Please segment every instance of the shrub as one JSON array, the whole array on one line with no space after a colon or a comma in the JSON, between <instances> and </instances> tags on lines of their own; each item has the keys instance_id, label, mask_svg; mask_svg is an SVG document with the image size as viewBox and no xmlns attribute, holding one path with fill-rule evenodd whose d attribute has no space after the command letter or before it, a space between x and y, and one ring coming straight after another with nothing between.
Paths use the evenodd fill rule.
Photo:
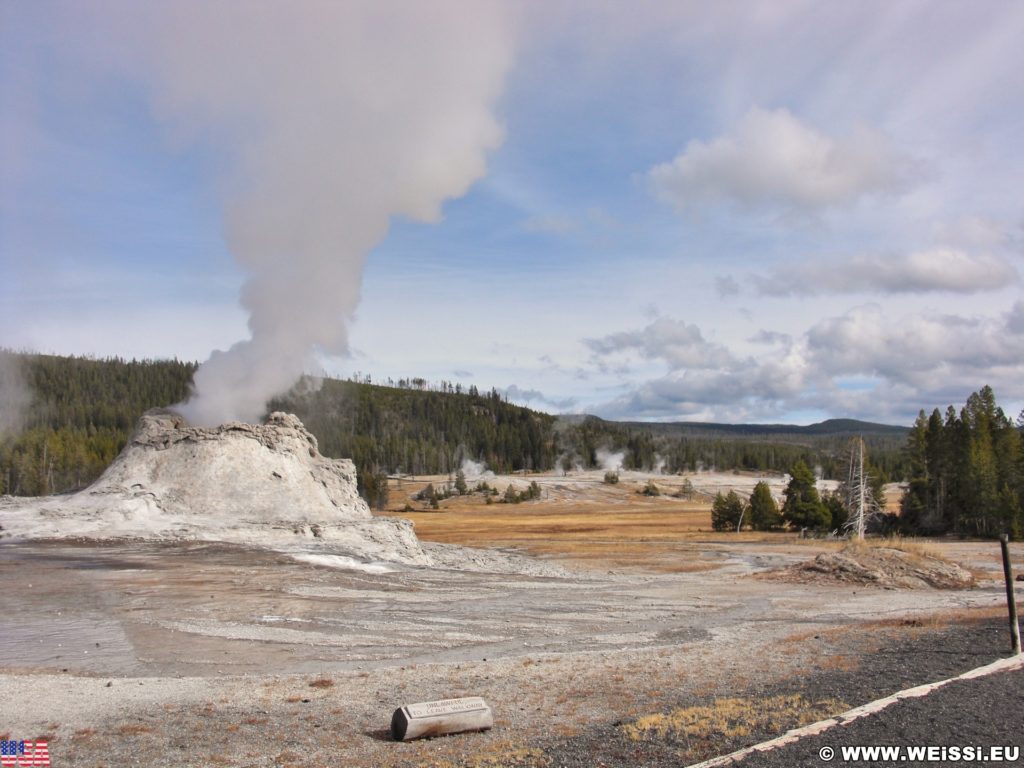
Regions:
<instances>
[{"instance_id":1,"label":"shrub","mask_svg":"<svg viewBox=\"0 0 1024 768\"><path fill-rule=\"evenodd\" d=\"M654 480L649 480L644 488L639 492L643 495L651 497L661 496L661 491L653 481Z\"/></svg>"}]
</instances>

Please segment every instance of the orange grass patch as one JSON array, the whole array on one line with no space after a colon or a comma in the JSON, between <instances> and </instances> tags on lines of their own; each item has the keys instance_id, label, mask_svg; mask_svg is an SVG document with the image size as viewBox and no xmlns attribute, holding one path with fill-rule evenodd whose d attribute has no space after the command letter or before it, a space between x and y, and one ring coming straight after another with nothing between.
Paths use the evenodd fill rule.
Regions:
<instances>
[{"instance_id":1,"label":"orange grass patch","mask_svg":"<svg viewBox=\"0 0 1024 768\"><path fill-rule=\"evenodd\" d=\"M560 558L595 567L637 567L664 572L693 572L717 568L717 562L702 558L694 547L679 547L693 542L738 543L761 541L787 541L794 537L790 534L747 532L738 533L712 533L709 503L640 496L630 489L606 486L583 490L573 499L553 499L517 504L486 504L482 495L445 499L439 511L403 511L406 496L419 490L419 484L406 483L397 500L393 499L388 515L397 515L414 522L417 536L424 540L478 547L512 548L537 556Z\"/></svg>"}]
</instances>

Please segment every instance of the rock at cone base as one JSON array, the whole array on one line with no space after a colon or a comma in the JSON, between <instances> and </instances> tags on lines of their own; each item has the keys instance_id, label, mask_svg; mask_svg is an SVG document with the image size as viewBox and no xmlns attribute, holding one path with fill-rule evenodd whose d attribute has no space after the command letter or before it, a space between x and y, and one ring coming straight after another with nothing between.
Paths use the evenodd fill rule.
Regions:
<instances>
[{"instance_id":1,"label":"rock at cone base","mask_svg":"<svg viewBox=\"0 0 1024 768\"><path fill-rule=\"evenodd\" d=\"M103 538L131 536L217 540L268 546L285 545L300 539L319 539L360 558L427 564L431 561L420 546L408 521L374 517L356 490L355 468L350 459L330 459L320 454L316 439L293 414L273 413L262 426L233 422L211 428L191 427L175 412L158 409L145 413L123 451L93 485L74 495L35 500L4 499L0 507L6 533L33 538L75 536Z\"/></svg>"}]
</instances>

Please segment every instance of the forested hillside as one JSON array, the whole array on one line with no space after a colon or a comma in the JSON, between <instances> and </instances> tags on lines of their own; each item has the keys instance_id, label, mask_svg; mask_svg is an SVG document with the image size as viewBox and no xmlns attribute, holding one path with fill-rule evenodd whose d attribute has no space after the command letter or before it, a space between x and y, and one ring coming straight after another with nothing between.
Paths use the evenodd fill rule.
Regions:
<instances>
[{"instance_id":1,"label":"forested hillside","mask_svg":"<svg viewBox=\"0 0 1024 768\"><path fill-rule=\"evenodd\" d=\"M497 472L550 469L554 464L556 453L553 416L508 403L495 391L481 395L474 386L464 393L446 384L443 391L430 390L425 383L402 382L402 386L383 386L325 378L317 389L310 388L308 381L301 382L289 395L271 401L268 409L294 412L317 437L324 455L351 457L361 469L375 472L421 474L455 472L465 459L484 462Z\"/></svg>"},{"instance_id":2,"label":"forested hillside","mask_svg":"<svg viewBox=\"0 0 1024 768\"><path fill-rule=\"evenodd\" d=\"M268 408L295 412L317 437L325 455L354 458L362 476L400 472L418 474L453 472L468 458L499 472L600 466L598 451L621 452L625 468L661 469L668 472L706 468L788 471L797 460L822 469L826 476L841 476L844 470L840 458L855 425L866 437L873 462L889 479L902 477L906 429L860 423L813 427L686 424L622 424L591 417L558 417L509 404L498 394L444 383L433 389L420 379L403 380L390 386L328 379L315 386L308 379ZM75 490L93 481L124 445L139 416L148 408L173 404L185 398L195 364L176 361L99 360L2 352L5 369L19 368L28 391L27 409L17 429L0 436L0 492L33 495Z\"/></svg>"},{"instance_id":3,"label":"forested hillside","mask_svg":"<svg viewBox=\"0 0 1024 768\"><path fill-rule=\"evenodd\" d=\"M851 439L856 436L864 437L874 467L888 480L901 480L907 467L905 455L906 428L852 420L833 420L809 426L695 423L682 422L670 423L610 422L592 416L560 418L561 446L574 454L564 456L563 461L568 464L576 460L586 467L597 464L596 451L603 448L625 449L624 466L628 469L644 469L661 465L668 472L708 469L770 471L787 472L798 460L820 470L825 478L842 478L846 471L846 457Z\"/></svg>"},{"instance_id":4,"label":"forested hillside","mask_svg":"<svg viewBox=\"0 0 1024 768\"><path fill-rule=\"evenodd\" d=\"M119 359L96 360L84 358L17 354L0 350L0 370L5 370L8 387L19 386L25 390L23 399L6 392L1 406L17 413L7 413L1 423L8 426L8 434L0 434L0 493L23 495L42 495L80 488L94 480L122 449L139 416L151 407L178 402L186 395L196 364L173 361L127 361Z\"/></svg>"}]
</instances>

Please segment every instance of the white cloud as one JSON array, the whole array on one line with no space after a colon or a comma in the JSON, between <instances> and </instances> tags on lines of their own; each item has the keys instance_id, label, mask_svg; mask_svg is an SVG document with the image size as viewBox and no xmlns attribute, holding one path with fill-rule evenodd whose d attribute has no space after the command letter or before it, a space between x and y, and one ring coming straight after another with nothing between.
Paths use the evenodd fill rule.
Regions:
<instances>
[{"instance_id":1,"label":"white cloud","mask_svg":"<svg viewBox=\"0 0 1024 768\"><path fill-rule=\"evenodd\" d=\"M757 344L773 345L780 344L788 345L792 343L792 337L788 334L762 329L748 339L749 342Z\"/></svg>"},{"instance_id":2,"label":"white cloud","mask_svg":"<svg viewBox=\"0 0 1024 768\"><path fill-rule=\"evenodd\" d=\"M1001 289L1019 282L1020 276L1015 266L1005 257L989 254L973 254L954 248L936 248L897 255L879 254L857 256L844 262L824 263L814 262L788 266L758 280L756 289L761 295L776 296L807 295L831 293L877 292L887 294L941 292L968 294Z\"/></svg>"},{"instance_id":3,"label":"white cloud","mask_svg":"<svg viewBox=\"0 0 1024 768\"><path fill-rule=\"evenodd\" d=\"M672 369L689 368L714 368L731 365L734 357L723 346L706 341L698 326L665 317L660 317L641 330L615 333L596 339L588 339L584 341L597 357L605 357L616 353L635 352L645 359L652 360L660 359L666 361Z\"/></svg>"},{"instance_id":4,"label":"white cloud","mask_svg":"<svg viewBox=\"0 0 1024 768\"><path fill-rule=\"evenodd\" d=\"M861 125L847 135L833 138L807 125L785 109L769 110L753 108L741 119L732 132L707 142L693 139L673 161L653 167L648 175L657 195L680 210L710 202L733 201L746 208L806 212L852 203L867 195L897 193L909 187L920 171L916 162L896 150L884 135Z\"/></svg>"},{"instance_id":5,"label":"white cloud","mask_svg":"<svg viewBox=\"0 0 1024 768\"><path fill-rule=\"evenodd\" d=\"M783 411L783 402L773 403L760 392L754 382L732 372L697 371L671 374L645 382L623 395L599 406L595 411L605 418L651 419L656 420L739 421L758 420Z\"/></svg>"},{"instance_id":6,"label":"white cloud","mask_svg":"<svg viewBox=\"0 0 1024 768\"><path fill-rule=\"evenodd\" d=\"M853 309L843 315L819 321L807 333L808 355L816 370L829 377L851 374L879 375L893 382L905 383L926 390L941 378L974 379L978 385L1009 370L1024 373L1024 306L1020 301L1003 317L964 317L956 315L926 314L893 319L875 304Z\"/></svg>"},{"instance_id":7,"label":"white cloud","mask_svg":"<svg viewBox=\"0 0 1024 768\"><path fill-rule=\"evenodd\" d=\"M819 410L829 413L908 422L919 409L957 402L986 383L1016 402L1024 395L1024 301L1019 301L1006 313L991 318L923 313L894 318L877 305L867 305L814 323L799 340L764 330L751 340L771 344L773 348L754 357L741 357L716 344L714 357L693 356L692 365L679 365L671 343L657 344L651 340L664 337L649 326L639 331L611 335L588 343L597 358L635 348L666 363L667 373L633 386L628 392L595 408L596 413L611 417L662 419L684 418L723 420L771 418L786 413ZM699 329L659 317L663 327L680 326L682 336L702 341Z\"/></svg>"},{"instance_id":8,"label":"white cloud","mask_svg":"<svg viewBox=\"0 0 1024 768\"><path fill-rule=\"evenodd\" d=\"M801 347L791 343L760 360L739 357L722 345L706 342L699 327L664 317L660 317L643 329L619 333L584 341L594 353L595 364L602 365L606 357L634 351L647 360L661 360L670 369L666 375L644 382L628 393L602 406L600 414L636 418L708 418L712 414L727 413L730 419L765 411L771 401L781 402L798 395L806 380L806 363Z\"/></svg>"},{"instance_id":9,"label":"white cloud","mask_svg":"<svg viewBox=\"0 0 1024 768\"><path fill-rule=\"evenodd\" d=\"M551 406L560 411L570 410L576 406L578 402L574 397L563 398L551 397L536 389L525 389L513 384L504 389L503 393L507 400L517 403L533 404L538 406L543 405Z\"/></svg>"},{"instance_id":10,"label":"white cloud","mask_svg":"<svg viewBox=\"0 0 1024 768\"><path fill-rule=\"evenodd\" d=\"M1011 335L1024 337L1024 301L1017 301L1007 315L1006 323L1006 327Z\"/></svg>"},{"instance_id":11,"label":"white cloud","mask_svg":"<svg viewBox=\"0 0 1024 768\"><path fill-rule=\"evenodd\" d=\"M1013 227L1004 222L981 216L964 216L951 221L944 221L934 229L936 242L946 243L953 247L969 250L996 251L1006 248L1022 250L1022 225Z\"/></svg>"},{"instance_id":12,"label":"white cloud","mask_svg":"<svg viewBox=\"0 0 1024 768\"><path fill-rule=\"evenodd\" d=\"M715 289L720 298L724 298L739 295L740 291L740 286L737 280L731 275L716 276L715 281Z\"/></svg>"}]
</instances>

